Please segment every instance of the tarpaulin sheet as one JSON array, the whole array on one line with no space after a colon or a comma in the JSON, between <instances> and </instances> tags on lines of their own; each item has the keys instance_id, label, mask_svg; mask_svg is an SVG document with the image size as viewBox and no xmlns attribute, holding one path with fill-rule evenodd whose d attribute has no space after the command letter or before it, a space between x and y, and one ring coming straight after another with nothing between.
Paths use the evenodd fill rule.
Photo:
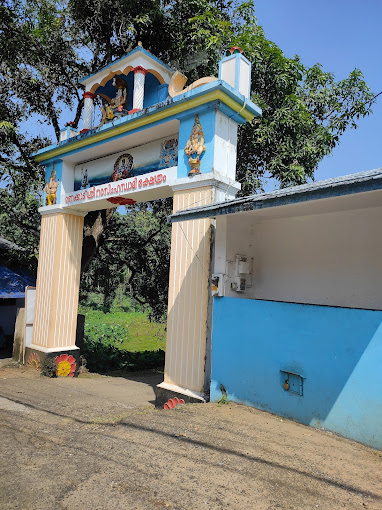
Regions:
<instances>
[{"instance_id":1,"label":"tarpaulin sheet","mask_svg":"<svg viewBox=\"0 0 382 510\"><path fill-rule=\"evenodd\" d=\"M35 286L36 282L35 278L29 274L24 270L20 268L17 272L6 267L0 265L0 298L25 298L25 286Z\"/></svg>"}]
</instances>

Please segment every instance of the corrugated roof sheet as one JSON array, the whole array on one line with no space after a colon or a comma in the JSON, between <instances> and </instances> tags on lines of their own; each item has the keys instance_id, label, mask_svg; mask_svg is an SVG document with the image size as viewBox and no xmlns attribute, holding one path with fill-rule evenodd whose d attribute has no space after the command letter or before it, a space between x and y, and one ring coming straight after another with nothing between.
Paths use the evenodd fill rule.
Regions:
<instances>
[{"instance_id":1,"label":"corrugated roof sheet","mask_svg":"<svg viewBox=\"0 0 382 510\"><path fill-rule=\"evenodd\" d=\"M378 189L382 189L382 168L373 170L352 174L302 185L294 186L273 191L225 201L191 209L178 211L169 218L171 222L175 222L215 216L225 214L229 214L257 209L264 207L270 207L284 205L291 203L312 200L368 191L372 191Z\"/></svg>"}]
</instances>

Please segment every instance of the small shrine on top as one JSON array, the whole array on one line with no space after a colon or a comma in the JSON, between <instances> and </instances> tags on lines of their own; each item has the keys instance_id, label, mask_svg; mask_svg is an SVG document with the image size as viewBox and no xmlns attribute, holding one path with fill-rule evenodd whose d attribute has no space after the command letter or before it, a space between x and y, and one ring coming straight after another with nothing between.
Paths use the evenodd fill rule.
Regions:
<instances>
[{"instance_id":1,"label":"small shrine on top","mask_svg":"<svg viewBox=\"0 0 382 510\"><path fill-rule=\"evenodd\" d=\"M175 185L195 186L197 182L220 183L218 189L225 189L225 198L234 196L240 186L235 182L237 126L261 114L261 110L250 100L251 65L237 47L232 48L219 64L218 77L204 77L186 87L187 77L167 65L142 47L141 42L136 48L123 57L95 73L79 80L85 88L82 130L73 129L71 121L61 132L60 142L40 150L34 158L46 167L45 203L40 212L51 212L52 208L83 212L171 196Z\"/></svg>"}]
</instances>

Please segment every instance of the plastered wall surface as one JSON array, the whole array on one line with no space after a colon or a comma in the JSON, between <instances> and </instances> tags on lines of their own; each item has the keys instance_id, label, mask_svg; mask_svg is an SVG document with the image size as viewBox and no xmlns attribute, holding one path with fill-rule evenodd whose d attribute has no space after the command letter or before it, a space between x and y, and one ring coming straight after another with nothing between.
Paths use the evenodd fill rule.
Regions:
<instances>
[{"instance_id":1,"label":"plastered wall surface","mask_svg":"<svg viewBox=\"0 0 382 510\"><path fill-rule=\"evenodd\" d=\"M235 254L242 254L253 260L253 276L246 281L253 285L242 294L231 291L229 279L226 285L226 295L233 297L316 304L355 308L382 309L382 237L380 233L382 214L381 206L363 209L339 211L328 213L281 218L262 219L261 215L251 214L240 214L217 218L217 229L223 228L226 221L226 260L234 262ZM228 264L225 271L232 274L233 264ZM217 258L221 251L217 250Z\"/></svg>"},{"instance_id":2,"label":"plastered wall surface","mask_svg":"<svg viewBox=\"0 0 382 510\"><path fill-rule=\"evenodd\" d=\"M213 311L211 400L216 401L222 396L221 385L226 389L228 399L250 405L288 417L318 428L322 427L376 448L382 448L382 370L382 311L349 309L222 297L214 298ZM303 376L303 396L298 395L284 389L283 385L285 376L281 371L289 371Z\"/></svg>"}]
</instances>

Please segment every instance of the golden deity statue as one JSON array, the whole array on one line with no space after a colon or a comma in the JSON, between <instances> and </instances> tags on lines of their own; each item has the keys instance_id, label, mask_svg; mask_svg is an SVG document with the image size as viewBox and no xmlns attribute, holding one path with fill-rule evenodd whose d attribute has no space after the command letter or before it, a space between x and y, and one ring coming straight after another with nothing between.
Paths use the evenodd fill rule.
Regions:
<instances>
[{"instance_id":1,"label":"golden deity statue","mask_svg":"<svg viewBox=\"0 0 382 510\"><path fill-rule=\"evenodd\" d=\"M192 130L191 134L188 140L184 151L188 157L188 162L190 166L190 170L188 174L190 176L201 173L200 170L200 163L201 157L206 150L206 146L204 144L204 134L200 122L199 117L200 116L196 115L194 124Z\"/></svg>"},{"instance_id":2,"label":"golden deity statue","mask_svg":"<svg viewBox=\"0 0 382 510\"><path fill-rule=\"evenodd\" d=\"M51 173L50 178L46 185L44 189L47 195L46 200L46 205L48 206L57 204L56 203L56 195L59 184L59 180L56 180L56 176L55 165L53 165L53 169Z\"/></svg>"}]
</instances>

